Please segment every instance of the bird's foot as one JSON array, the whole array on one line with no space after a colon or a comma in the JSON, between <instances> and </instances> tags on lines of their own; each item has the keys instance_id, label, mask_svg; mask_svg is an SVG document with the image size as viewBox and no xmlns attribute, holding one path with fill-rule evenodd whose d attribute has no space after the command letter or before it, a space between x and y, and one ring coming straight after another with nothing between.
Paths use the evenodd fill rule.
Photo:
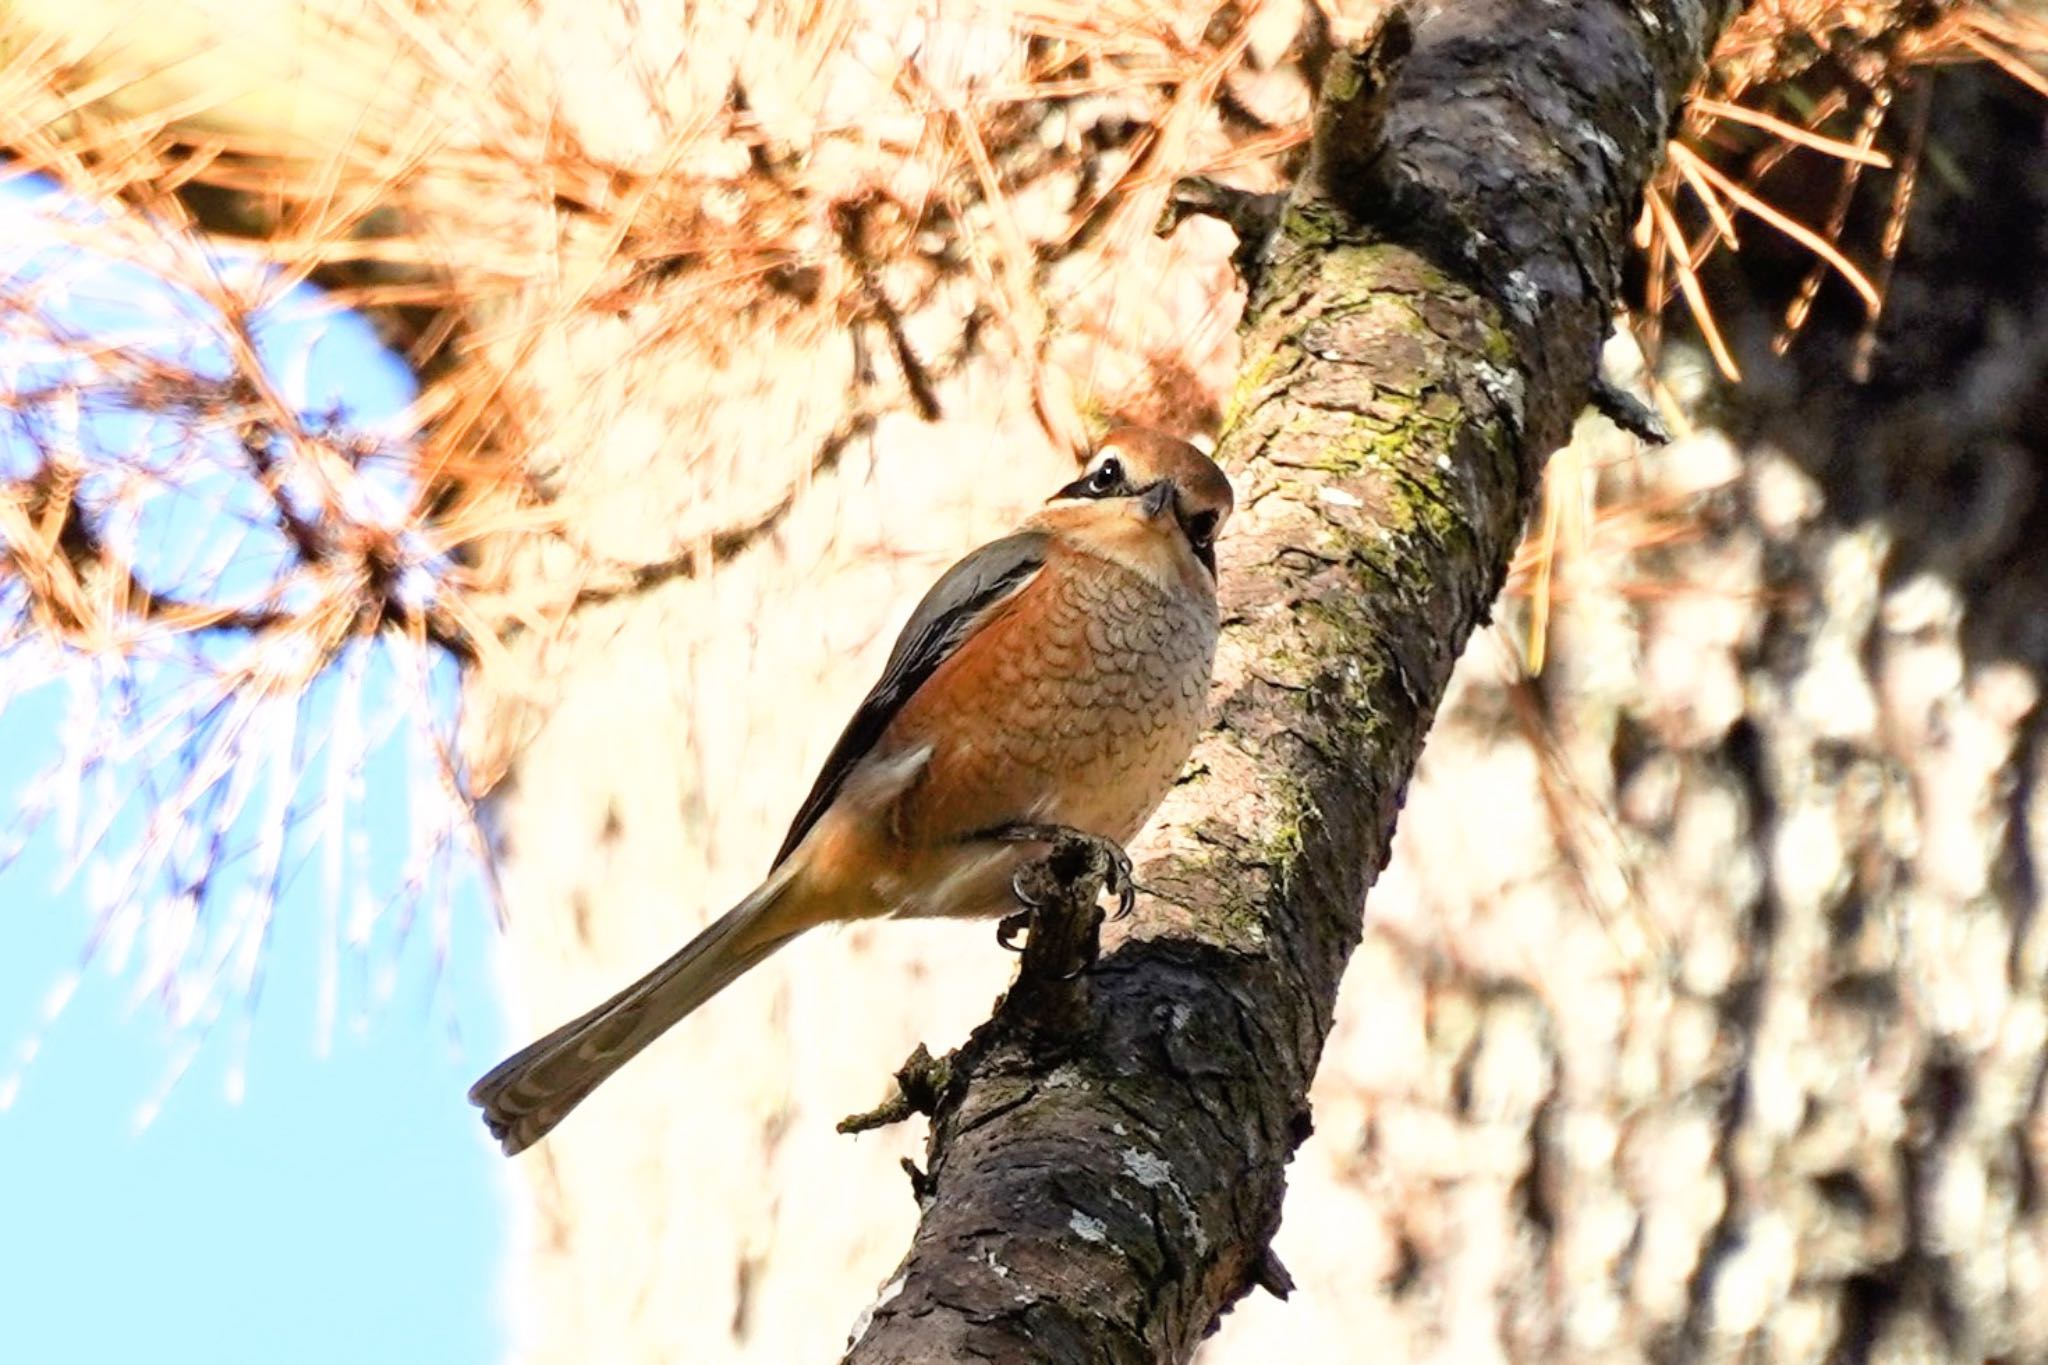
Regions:
<instances>
[{"instance_id":1,"label":"bird's foot","mask_svg":"<svg viewBox=\"0 0 2048 1365\"><path fill-rule=\"evenodd\" d=\"M1030 970L1030 955L1041 925L1042 908L1034 907L1005 917L998 925L997 940L1000 946L1009 951L1027 955L1026 970ZM1093 913L1095 922L1089 925L1077 944L1071 958L1075 964L1070 970L1048 973L1052 981L1066 982L1077 979L1095 966L1100 956L1099 928L1101 914L1098 908ZM1029 929L1031 937L1020 942L1017 935Z\"/></svg>"},{"instance_id":2,"label":"bird's foot","mask_svg":"<svg viewBox=\"0 0 2048 1365\"><path fill-rule=\"evenodd\" d=\"M1012 890L1025 909L1002 919L996 935L1003 948L1023 952L1025 976L1054 981L1072 981L1092 968L1100 955L1099 928L1105 916L1097 903L1096 880L1117 895L1119 919L1131 912L1136 890L1131 860L1115 841L1059 825L1018 823L993 830L985 837L1007 842L1051 844L1048 856L1027 863L1013 876ZM1029 939L1020 947L1017 936L1028 929Z\"/></svg>"},{"instance_id":3,"label":"bird's foot","mask_svg":"<svg viewBox=\"0 0 2048 1365\"><path fill-rule=\"evenodd\" d=\"M1035 907L1012 913L999 921L996 935L999 946L1009 951L1022 953L1025 945L1017 937L1029 928L1035 913ZM1013 889L1021 900L1024 895L1022 888L1013 884Z\"/></svg>"},{"instance_id":4,"label":"bird's foot","mask_svg":"<svg viewBox=\"0 0 2048 1365\"><path fill-rule=\"evenodd\" d=\"M1101 909L1092 903L1070 917L1070 907L1056 896L1042 904L1027 901L1027 908L1002 918L997 927L997 942L1006 950L1023 954L1026 975L1036 974L1060 983L1075 980L1093 968L1100 956L1099 928L1103 918ZM1028 897L1022 884L1027 869L1019 873L1015 889L1021 900ZM1070 965L1063 970L1045 965L1049 958ZM1063 950L1059 941L1072 939ZM1018 936L1028 931L1028 936L1021 943Z\"/></svg>"},{"instance_id":5,"label":"bird's foot","mask_svg":"<svg viewBox=\"0 0 2048 1365\"><path fill-rule=\"evenodd\" d=\"M987 837L1001 842L1050 844L1052 849L1045 862L1056 881L1072 883L1091 871L1100 875L1105 888L1118 898L1114 919L1124 919L1134 910L1137 892L1132 859L1117 841L1068 826L1033 822L1013 822L990 831ZM1028 884L1029 866L1013 878L1013 890L1024 905L1036 907L1044 902L1044 894Z\"/></svg>"}]
</instances>

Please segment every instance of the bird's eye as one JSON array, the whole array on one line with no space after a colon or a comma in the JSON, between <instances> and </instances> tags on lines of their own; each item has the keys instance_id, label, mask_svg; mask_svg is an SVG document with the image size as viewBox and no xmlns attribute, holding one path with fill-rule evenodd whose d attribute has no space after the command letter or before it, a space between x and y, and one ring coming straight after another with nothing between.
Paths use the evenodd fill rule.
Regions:
<instances>
[{"instance_id":1,"label":"bird's eye","mask_svg":"<svg viewBox=\"0 0 2048 1365\"><path fill-rule=\"evenodd\" d=\"M1088 488L1090 492L1099 495L1107 494L1117 489L1123 483L1124 471L1120 461L1112 455L1102 461L1088 478Z\"/></svg>"},{"instance_id":2,"label":"bird's eye","mask_svg":"<svg viewBox=\"0 0 2048 1365\"><path fill-rule=\"evenodd\" d=\"M1214 510L1201 512L1188 520L1187 533L1192 543L1199 546L1208 544L1215 538L1218 522L1218 514Z\"/></svg>"}]
</instances>

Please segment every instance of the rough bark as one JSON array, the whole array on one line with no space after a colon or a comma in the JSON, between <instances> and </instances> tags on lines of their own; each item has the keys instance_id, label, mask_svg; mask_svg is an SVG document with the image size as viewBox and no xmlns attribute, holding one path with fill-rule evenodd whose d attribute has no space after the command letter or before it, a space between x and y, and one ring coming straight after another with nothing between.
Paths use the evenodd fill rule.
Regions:
<instances>
[{"instance_id":1,"label":"rough bark","mask_svg":"<svg viewBox=\"0 0 2048 1365\"><path fill-rule=\"evenodd\" d=\"M1254 314L1270 323L1232 445L1251 474L1224 724L1165 831L1145 932L1161 942L1104 977L1140 1012L1128 973L1175 970L1149 1034L1138 1016L1059 1029L1020 1004L968 1055L1041 1103L1089 1077L1036 1059L1120 1040L1195 1074L1145 1093L1178 1122L1191 1096L1258 1137L1229 1149L1231 1198L1197 1206L1187 1180L1224 1142L1153 1153L1127 1113L1108 1196L1097 1167L1074 1168L1092 1209L1138 1200L1160 1304L1190 1326L1224 1259L1196 1264L1182 1195L1207 1236L1250 1230L1229 1266L1284 1285L1249 1237L1272 1224L1281 1107L1254 1109L1247 1057L1289 1058L1273 1085L1293 1095L1320 1039L1313 1140L1292 1165L1282 1249L1301 1291L1240 1304L1202 1360L1478 1359L2048 1359L2048 1129L2043 668L2048 213L2039 103L1994 75L1990 110L1942 99L1871 382L1847 383L1866 323L1852 296L1837 337L1775 360L1768 341L1811 258L1745 221L1738 271L1708 289L1746 375L1735 445L1710 432L1646 462L1595 438L1575 454L1688 513L1691 542L1646 553L1554 610L1550 667L1535 682L1465 650L1334 1011L1308 991L1256 1045L1215 1036L1240 1005L1207 983L1284 932L1283 981L1333 972L1415 727L1552 427L1599 315L1547 286L1609 269L1612 224L1494 173L1530 156L1635 157L1619 94L1560 143L1531 137L1508 84L1537 66L1536 105L1556 97L1556 35L1517 35L1474 5L1454 99L1391 110L1406 155L1356 242L1326 217L1301 217ZM516 596L569 607L518 620L506 667L467 685L477 727L511 772L495 806L523 1036L634 976L757 876L816 760L917 592L953 554L1006 526L1070 468L1032 423L1030 327L985 306L1084 312L1042 272L994 279L967 175L936 184L960 230L932 260L981 267L980 293L884 259L871 189L918 169L864 132L1022 68L1021 6L864 4L855 31L803 0L739 10L574 2L409 7L438 41L295 21L347 1L268 4L313 54L253 65L181 9L39 2L15 7L95 39L120 19L114 102L325 152L423 122L473 150L392 187L405 212L445 241L472 376L503 451L531 454L548 524L492 538ZM654 1050L518 1171L517 1354L532 1361L808 1360L831 1354L915 1221L894 1168L906 1127L847 1142L829 1128L915 1036L959 1037L1010 966L978 929L899 924L804 942ZM1088 195L1137 129L1170 133L1187 84L1021 105L989 150L1035 245L1104 233ZM1187 381L1135 417L1198 432L1230 369L1220 231L1205 224L1113 271L1155 311L1118 339L1111 369ZM1283 444L1278 413L1363 334L1417 352L1357 406ZM1052 1214L1034 1258L1003 1253L975 1294L1020 1294L1018 1271L1097 1249L1045 1170L1017 1183ZM1307 110L1269 52L1234 71L1214 117L1243 130L1247 102L1291 127ZM732 260L695 257L749 185L745 265L780 261L742 308L713 286ZM1820 225L1837 186L1829 162L1791 157L1767 184L1769 199ZM1317 288L1358 292L1336 337L1305 343ZM234 196L235 221L229 232L277 231L271 196ZM1263 8L1183 4L1178 35ZM1536 209L1506 238L1484 216L1526 189ZM1358 271L1326 286L1314 243L1349 247ZM1254 228L1270 202L1209 194L1209 204ZM1033 188L1027 165L1071 147L1095 148ZM956 1111L942 1204L969 1174ZM1896 181L1869 176L1859 197L1878 226ZM1143 165L1204 164L1198 144L1169 142ZM821 109L858 67L875 97ZM254 72L286 98L227 99ZM284 51L240 3L241 38ZM1575 193L1633 183L1562 171ZM720 117L742 95L751 125L735 138ZM910 1075L930 1104L951 1068ZM1806 9L1861 22L1886 5ZM1552 405L1517 432L1514 400ZM1064 335L1070 375L1096 365Z\"/></svg>"},{"instance_id":2,"label":"rough bark","mask_svg":"<svg viewBox=\"0 0 2048 1365\"><path fill-rule=\"evenodd\" d=\"M1813 257L1743 223L1739 276L1708 284L1745 381L1692 407L1717 422L1646 453L1591 420L1549 470L1567 508L1598 485L1599 522L1559 541L1549 663L1534 680L1518 667L1534 575L1511 582L1498 625L1466 651L1429 741L1345 983L1314 1091L1318 1132L1291 1167L1287 1218L1276 1244L1300 1283L1288 1304L1255 1295L1232 1313L1201 1359L1326 1359L1329 1342L1370 1341L1387 1360L1882 1362L2048 1360L2047 1090L2042 1084L2048 950L2038 869L2048 848L2041 717L2048 449L2048 183L2039 100L2000 73L1946 71L1935 79L1930 128L1952 172L1922 180L1867 378L1854 377L1868 315L1853 291L1829 285L1789 356L1770 345ZM1839 175L1817 154L1784 162L1764 190L1807 221L1823 221ZM1896 182L1866 182L1842 250L1876 261ZM1712 364L1697 345L1673 345L1662 373L1691 398ZM1922 93L1905 89L1881 146L1899 156Z\"/></svg>"},{"instance_id":3,"label":"rough bark","mask_svg":"<svg viewBox=\"0 0 2048 1365\"><path fill-rule=\"evenodd\" d=\"M1406 781L1462 645L1494 601L1544 457L1566 440L1611 315L1627 227L1674 107L1731 7L1685 4L1551 6L1531 0L1490 0L1426 14L1385 109L1383 146L1329 140L1378 122L1343 107L1375 92L1342 61L1332 68L1309 172L1282 219L1245 313L1241 381L1220 447L1243 507L1222 558L1226 628L1218 669L1215 724L1162 815L1165 851L1139 869L1152 894L1135 933L1089 976L1080 1018L1047 1030L1014 997L957 1057L936 1109L919 1232L847 1358L862 1365L966 1359L1183 1360L1251 1285L1286 1286L1267 1246L1279 1220L1286 1162L1311 1129L1307 1096L1370 879L1384 864Z\"/></svg>"}]
</instances>

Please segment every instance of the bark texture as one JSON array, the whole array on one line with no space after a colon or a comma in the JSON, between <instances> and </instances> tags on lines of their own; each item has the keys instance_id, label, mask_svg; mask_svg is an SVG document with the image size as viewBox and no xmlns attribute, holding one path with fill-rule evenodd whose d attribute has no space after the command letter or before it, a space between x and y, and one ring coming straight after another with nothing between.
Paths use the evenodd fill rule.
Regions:
<instances>
[{"instance_id":1,"label":"bark texture","mask_svg":"<svg viewBox=\"0 0 2048 1365\"><path fill-rule=\"evenodd\" d=\"M1723 422L1643 461L1594 423L1568 453L1575 483L1683 510L1685 540L1560 563L1549 669L1529 681L1490 637L1464 652L1412 783L1399 778L1591 364L1632 188L1719 5L1469 1L1430 15L1397 99L1357 106L1265 266L1226 450L1243 478L1219 725L1156 835L1139 941L1054 1006L1015 998L963 1061L913 1079L946 1098L925 1235L884 1296L863 1353L1182 1354L1247 1281L1286 1282L1262 1254L1309 1077L1316 1132L1294 1161L1279 1247L1299 1290L1239 1303L1201 1360L2048 1360L2044 746L2048 245L2041 106L2003 78L1940 78L1917 205L1868 384L1852 384L1864 319L1832 282L1789 361L1767 343L1810 260L1744 218L1740 274L1709 282L1748 384L1720 396L1679 355L1669 380ZM475 550L506 656L465 690L495 801L517 1043L630 979L747 888L918 590L963 549L1004 530L1073 467L1046 427L1107 415L1205 434L1236 367L1228 231L1196 222L1166 244L1118 238L1118 203L1308 122L1305 82L1329 52L1295 2L1075 7L1040 1L399 3L366 20L353 0L33 0L12 10L66 33L58 105L89 88L205 162L216 130L313 160L197 210L210 227L275 236L285 261L340 260L321 279L405 285L377 318L418 349L434 448L512 458L539 496ZM979 928L893 924L801 942L638 1062L512 1176L525 1225L509 1254L515 1356L534 1362L806 1361L836 1353L919 1216L895 1166L914 1134L832 1135L915 1038L959 1038L1012 968ZM1802 222L1830 220L1836 165L1800 152L1764 188ZM1893 180L1866 175L1848 253L1872 264ZM1402 826L1333 1011L1328 997L1397 806ZM1803 5L1828 27L1900 7ZM336 197L326 156L373 168ZM1899 87L1884 150L1922 99ZM1797 56L1840 79L1833 38Z\"/></svg>"},{"instance_id":2,"label":"bark texture","mask_svg":"<svg viewBox=\"0 0 2048 1365\"><path fill-rule=\"evenodd\" d=\"M1519 666L1533 578L1518 577L1458 669L1411 788L1392 862L1377 884L1313 1093L1318 1132L1294 1163L1279 1250L1300 1284L1286 1305L1255 1295L1230 1316L1202 1359L1323 1358L1334 1342L1369 1342L1387 1360L1904 1362L2048 1359L2048 1206L2044 1206L2048 946L2037 870L2048 847L2040 702L2048 567L2041 554L2048 401L2048 177L2039 100L2003 75L1947 70L1900 90L1881 147L1901 157L1923 106L1953 173L1922 180L1866 378L1855 378L1867 316L1852 291L1829 284L1789 356L1770 343L1813 258L1745 221L1737 270L1708 284L1745 382L1719 393L1703 348L1674 346L1664 377L1713 421L1646 455L1594 420L1553 460L1546 520L1563 508L1547 667L1533 680ZM1763 189L1805 222L1825 221L1839 168L1805 154L1785 160ZM1895 181L1862 189L1842 249L1859 262L1877 260ZM1569 518L1590 502L1600 513L1575 536Z\"/></svg>"},{"instance_id":3,"label":"bark texture","mask_svg":"<svg viewBox=\"0 0 2048 1365\"><path fill-rule=\"evenodd\" d=\"M1244 508L1222 555L1226 631L1217 669L1216 723L1161 817L1164 850L1139 869L1154 893L1135 933L1088 978L1085 1015L1048 1030L1013 999L957 1058L935 1116L922 1220L910 1254L868 1318L849 1361L1183 1360L1250 1286L1286 1284L1267 1247L1279 1220L1286 1162L1311 1129L1308 1093L1371 877L1384 865L1407 779L1460 649L1497 594L1544 458L1567 439L1606 330L1637 193L1661 150L1667 119L1729 10L1688 4L1562 7L1506 0L1451 6L1424 16L1384 111L1384 145L1320 144L1269 248L1245 317L1241 377L1220 447ZM1380 120L1348 117L1344 102L1379 97L1341 58L1326 79L1323 137Z\"/></svg>"}]
</instances>

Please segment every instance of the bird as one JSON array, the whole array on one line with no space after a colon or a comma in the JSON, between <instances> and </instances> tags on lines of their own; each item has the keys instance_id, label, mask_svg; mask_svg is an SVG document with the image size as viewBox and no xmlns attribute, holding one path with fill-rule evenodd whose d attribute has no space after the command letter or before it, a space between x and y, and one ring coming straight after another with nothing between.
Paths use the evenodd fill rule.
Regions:
<instances>
[{"instance_id":1,"label":"bird","mask_svg":"<svg viewBox=\"0 0 2048 1365\"><path fill-rule=\"evenodd\" d=\"M941 576L912 613L876 682L829 753L761 884L671 957L600 1005L520 1050L479 1079L468 1094L508 1156L534 1145L607 1078L675 1024L802 932L821 924L897 916L1002 917L1018 910L1013 880L1041 846L1072 834L1108 850L1111 885L1127 914L1134 889L1122 846L1137 834L1179 775L1204 724L1219 622L1214 544L1235 504L1226 474L1195 445L1148 428L1118 427L1098 441L1080 472L1012 533L974 550Z\"/></svg>"}]
</instances>

